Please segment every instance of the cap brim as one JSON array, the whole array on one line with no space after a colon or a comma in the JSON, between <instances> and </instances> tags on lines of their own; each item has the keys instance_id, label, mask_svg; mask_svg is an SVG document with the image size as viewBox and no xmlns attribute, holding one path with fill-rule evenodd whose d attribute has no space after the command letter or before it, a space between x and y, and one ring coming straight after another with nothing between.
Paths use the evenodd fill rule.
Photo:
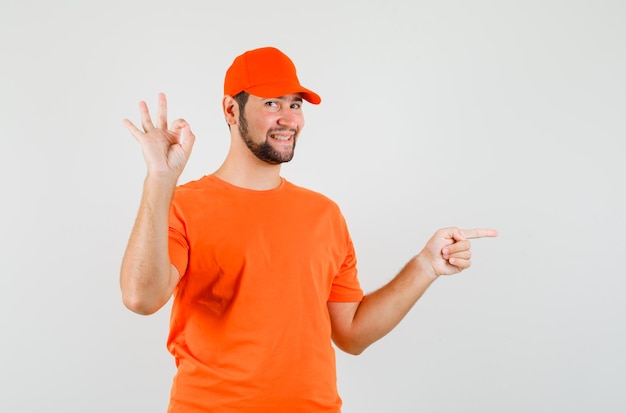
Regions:
<instances>
[{"instance_id":1,"label":"cap brim","mask_svg":"<svg viewBox=\"0 0 626 413\"><path fill-rule=\"evenodd\" d=\"M267 98L271 98L283 96L294 93L298 93L301 94L302 98L312 104L317 104L321 103L321 98L319 95L312 91L299 85L289 84L281 84L273 83L271 84L259 85L245 89L245 91L252 95Z\"/></svg>"}]
</instances>

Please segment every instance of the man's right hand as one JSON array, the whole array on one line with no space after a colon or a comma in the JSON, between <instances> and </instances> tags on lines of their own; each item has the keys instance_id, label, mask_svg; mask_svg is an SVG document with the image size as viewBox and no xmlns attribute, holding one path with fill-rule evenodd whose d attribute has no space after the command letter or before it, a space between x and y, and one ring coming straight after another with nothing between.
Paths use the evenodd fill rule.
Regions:
<instances>
[{"instance_id":1,"label":"man's right hand","mask_svg":"<svg viewBox=\"0 0 626 413\"><path fill-rule=\"evenodd\" d=\"M170 178L176 181L181 174L190 156L195 138L188 123L182 119L175 120L168 129L167 118L167 103L165 94L159 93L158 108L156 122L156 127L152 122L146 102L140 102L139 107L143 132L129 120L125 118L123 122L133 136L141 145L143 154L148 170L148 176L157 176Z\"/></svg>"}]
</instances>

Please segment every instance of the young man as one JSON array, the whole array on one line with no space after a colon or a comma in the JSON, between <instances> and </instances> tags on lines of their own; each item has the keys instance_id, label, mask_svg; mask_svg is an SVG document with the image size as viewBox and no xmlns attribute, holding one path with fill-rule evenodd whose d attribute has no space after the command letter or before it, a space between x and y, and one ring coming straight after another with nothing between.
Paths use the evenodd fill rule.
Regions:
<instances>
[{"instance_id":1,"label":"young man","mask_svg":"<svg viewBox=\"0 0 626 413\"><path fill-rule=\"evenodd\" d=\"M195 138L187 122L179 118L168 126L166 98L160 94L156 122L152 121L145 102L140 103L142 131L129 120L123 121L142 148L147 167L141 204L121 267L121 286L124 305L142 315L156 312L174 295L168 347L178 368L171 392L170 412L340 412L342 402L337 392L333 343L342 350L356 355L394 328L437 277L456 273L470 267L470 238L497 236L496 230L447 228L437 231L419 254L412 258L392 281L375 292L364 295L358 282L355 255L346 223L337 205L325 196L290 183L280 176L281 163L290 161L304 123L302 100L319 105L320 97L300 84L293 62L279 50L271 47L250 50L237 57L225 75L223 112L230 129L230 149L222 165L214 173L177 187L178 179L190 155Z\"/></svg>"}]
</instances>

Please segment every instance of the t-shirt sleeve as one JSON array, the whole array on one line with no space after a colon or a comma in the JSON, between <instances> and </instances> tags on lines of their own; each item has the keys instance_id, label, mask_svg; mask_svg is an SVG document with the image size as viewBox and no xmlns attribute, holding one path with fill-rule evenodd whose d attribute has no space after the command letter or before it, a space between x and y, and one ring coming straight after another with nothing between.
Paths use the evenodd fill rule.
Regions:
<instances>
[{"instance_id":1,"label":"t-shirt sleeve","mask_svg":"<svg viewBox=\"0 0 626 413\"><path fill-rule=\"evenodd\" d=\"M183 214L176 202L175 199L170 208L169 219L169 235L168 248L170 261L177 269L181 278L185 273L188 265L189 249L189 245L186 233L186 227Z\"/></svg>"},{"instance_id":2,"label":"t-shirt sleeve","mask_svg":"<svg viewBox=\"0 0 626 413\"><path fill-rule=\"evenodd\" d=\"M345 259L333 281L328 301L341 302L360 302L364 296L357 275L356 256L352 240L346 231L347 241L347 251Z\"/></svg>"}]
</instances>

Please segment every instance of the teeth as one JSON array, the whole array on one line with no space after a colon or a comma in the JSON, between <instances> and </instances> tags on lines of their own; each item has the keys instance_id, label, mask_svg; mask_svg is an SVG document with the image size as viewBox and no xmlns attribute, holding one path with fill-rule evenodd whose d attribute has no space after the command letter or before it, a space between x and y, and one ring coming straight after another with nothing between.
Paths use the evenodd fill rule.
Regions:
<instances>
[{"instance_id":1,"label":"teeth","mask_svg":"<svg viewBox=\"0 0 626 413\"><path fill-rule=\"evenodd\" d=\"M290 136L276 135L271 135L272 138L275 139L283 141L286 141L290 139Z\"/></svg>"}]
</instances>

